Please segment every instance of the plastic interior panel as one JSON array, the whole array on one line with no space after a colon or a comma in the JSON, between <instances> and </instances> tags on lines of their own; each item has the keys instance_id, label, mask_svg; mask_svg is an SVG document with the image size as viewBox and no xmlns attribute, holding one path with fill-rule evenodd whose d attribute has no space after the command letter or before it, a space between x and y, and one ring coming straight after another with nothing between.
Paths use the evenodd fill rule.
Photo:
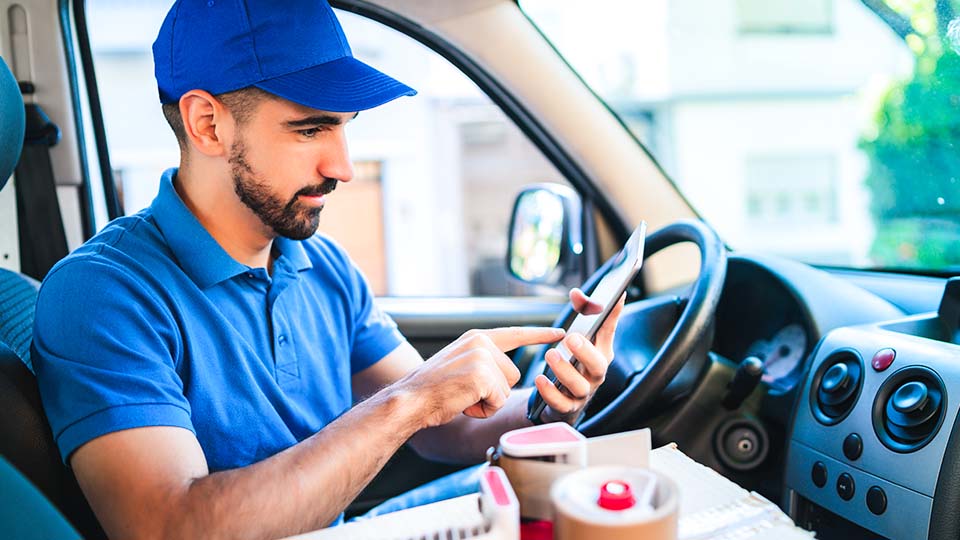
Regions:
<instances>
[{"instance_id":1,"label":"plastic interior panel","mask_svg":"<svg viewBox=\"0 0 960 540\"><path fill-rule=\"evenodd\" d=\"M804 406L797 407L787 466L787 487L842 517L894 540L915 540L927 537L933 500L952 426L960 404L960 346L883 329L879 326L870 325L836 329L825 336L810 367L800 398ZM873 419L874 400L882 384L897 372L909 366L924 366L937 374L944 384L944 421L934 437L921 449L907 453L896 452L883 445L875 431ZM823 425L806 404L813 390L815 374L824 361L836 351L845 348L856 350L865 362L862 386L858 399L849 415L834 425ZM888 510L879 516L870 513L865 504L866 491L873 485L881 486L888 496ZM897 356L889 369L877 373L869 363L874 354L883 348L894 348ZM853 462L843 455L843 439L852 433L859 434L863 441L863 454ZM836 490L837 476L843 472L853 475L856 485L854 497L848 501L841 499ZM811 478L812 464L817 460L824 462L828 470L827 484L822 488L815 487Z\"/></svg>"}]
</instances>

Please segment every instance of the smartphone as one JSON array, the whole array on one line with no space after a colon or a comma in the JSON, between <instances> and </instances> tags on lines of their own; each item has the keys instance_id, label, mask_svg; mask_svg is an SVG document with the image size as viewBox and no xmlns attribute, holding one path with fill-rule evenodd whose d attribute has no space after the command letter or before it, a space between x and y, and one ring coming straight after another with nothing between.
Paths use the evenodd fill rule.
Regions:
<instances>
[{"instance_id":1,"label":"smartphone","mask_svg":"<svg viewBox=\"0 0 960 540\"><path fill-rule=\"evenodd\" d=\"M567 333L580 333L588 340L592 340L642 266L644 245L646 234L646 223L642 221L633 232L621 250L616 256L612 265L606 274L598 283L589 296L592 301L603 306L602 312L591 315L577 314L567 329ZM539 418L546 406L538 391L534 389L534 396L528 410L528 418L535 424L541 423ZM562 341L554 347L563 359L578 368L579 363ZM559 389L563 388L549 368L545 373Z\"/></svg>"}]
</instances>

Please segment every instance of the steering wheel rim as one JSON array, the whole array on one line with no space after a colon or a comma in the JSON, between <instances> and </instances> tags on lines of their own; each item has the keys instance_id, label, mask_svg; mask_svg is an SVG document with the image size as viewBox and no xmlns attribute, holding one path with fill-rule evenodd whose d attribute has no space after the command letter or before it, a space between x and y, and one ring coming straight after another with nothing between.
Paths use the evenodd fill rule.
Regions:
<instances>
[{"instance_id":1,"label":"steering wheel rim","mask_svg":"<svg viewBox=\"0 0 960 540\"><path fill-rule=\"evenodd\" d=\"M646 238L644 259L670 246L684 242L691 242L700 250L700 269L698 277L692 285L686 304L666 339L648 363L639 371L633 371L627 378L627 383L623 390L601 409L580 423L578 429L588 437L625 430L638 411L649 408L694 352L711 327L714 315L722 290L726 272L726 249L717 234L701 220L680 220L651 234ZM525 380L529 386L535 376L546 369L544 357L547 348L542 348L530 364ZM584 283L583 291L591 290L612 265L609 259ZM553 324L560 327L573 315L572 306L568 304ZM618 335L622 330L622 324L618 329ZM612 363L618 362L616 355Z\"/></svg>"}]
</instances>

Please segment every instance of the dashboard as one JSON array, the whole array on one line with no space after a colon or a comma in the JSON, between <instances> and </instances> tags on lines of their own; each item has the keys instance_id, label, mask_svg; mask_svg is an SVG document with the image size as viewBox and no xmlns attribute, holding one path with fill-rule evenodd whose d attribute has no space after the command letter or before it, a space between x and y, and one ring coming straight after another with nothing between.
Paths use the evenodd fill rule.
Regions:
<instances>
[{"instance_id":1,"label":"dashboard","mask_svg":"<svg viewBox=\"0 0 960 540\"><path fill-rule=\"evenodd\" d=\"M717 309L715 334L712 350L735 365L752 356L758 358L764 365L763 382L770 391L778 395L790 393L802 380L808 359L819 341L826 333L835 328L901 318L906 313L895 305L855 284L827 272L792 261L768 256L737 254L729 258L724 290Z\"/></svg>"},{"instance_id":2,"label":"dashboard","mask_svg":"<svg viewBox=\"0 0 960 540\"><path fill-rule=\"evenodd\" d=\"M799 379L803 362L818 338L804 308L804 301L789 290L786 280L773 269L750 259L737 257L730 260L724 291L717 309L717 325L713 351L736 364L751 356L759 359L764 365L763 383L783 391L789 391Z\"/></svg>"},{"instance_id":3,"label":"dashboard","mask_svg":"<svg viewBox=\"0 0 960 540\"><path fill-rule=\"evenodd\" d=\"M893 540L958 538L960 525L954 510L960 502L960 425L955 425L960 402L960 278L948 281L937 311L910 315L878 295L830 273L778 259L737 254L730 257L726 284L718 309L712 350L735 366L752 355L763 363L763 401L755 412L771 431L782 429L782 445L776 460L784 478L780 492L783 505L800 526L818 531L817 538L850 540L883 538Z\"/></svg>"},{"instance_id":4,"label":"dashboard","mask_svg":"<svg viewBox=\"0 0 960 540\"><path fill-rule=\"evenodd\" d=\"M800 323L791 323L779 329L770 339L759 339L750 345L746 353L747 357L755 357L761 360L764 366L763 382L772 385L782 385L789 388L792 380L802 366L802 362L809 350L809 341L807 332Z\"/></svg>"}]
</instances>

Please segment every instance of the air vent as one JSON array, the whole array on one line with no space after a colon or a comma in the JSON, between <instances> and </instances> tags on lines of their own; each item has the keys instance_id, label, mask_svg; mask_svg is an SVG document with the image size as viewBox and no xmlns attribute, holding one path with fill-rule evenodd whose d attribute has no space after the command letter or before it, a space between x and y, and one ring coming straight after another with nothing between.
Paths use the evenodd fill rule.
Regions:
<instances>
[{"instance_id":1,"label":"air vent","mask_svg":"<svg viewBox=\"0 0 960 540\"><path fill-rule=\"evenodd\" d=\"M851 350L840 350L833 353L819 366L814 376L811 394L811 406L815 417L822 423L826 425L836 424L845 418L853 408L859 394L863 378L863 367L862 361L858 354Z\"/></svg>"},{"instance_id":2,"label":"air vent","mask_svg":"<svg viewBox=\"0 0 960 540\"><path fill-rule=\"evenodd\" d=\"M892 450L903 453L916 451L930 442L936 434L943 420L946 397L943 383L934 372L926 368L914 366L905 368L891 375L880 388L874 403L873 419L876 432L883 444Z\"/></svg>"}]
</instances>

